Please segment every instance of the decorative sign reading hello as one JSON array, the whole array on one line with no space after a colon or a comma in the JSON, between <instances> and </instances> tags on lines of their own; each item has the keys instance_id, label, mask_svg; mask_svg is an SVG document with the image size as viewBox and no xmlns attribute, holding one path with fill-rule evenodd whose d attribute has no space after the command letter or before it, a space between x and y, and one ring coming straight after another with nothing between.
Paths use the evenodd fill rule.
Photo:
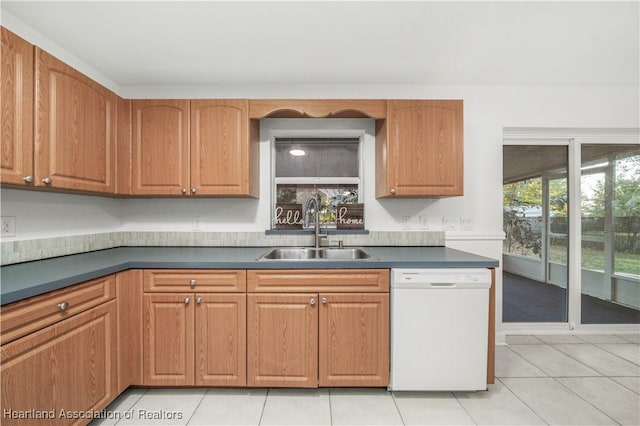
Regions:
<instances>
[{"instance_id":1,"label":"decorative sign reading hello","mask_svg":"<svg viewBox=\"0 0 640 426\"><path fill-rule=\"evenodd\" d=\"M274 219L275 223L275 229L302 229L303 223L302 208L302 204L276 204Z\"/></svg>"},{"instance_id":2,"label":"decorative sign reading hello","mask_svg":"<svg viewBox=\"0 0 640 426\"><path fill-rule=\"evenodd\" d=\"M336 212L336 225L337 229L364 229L364 204L360 203L358 204L338 204Z\"/></svg>"}]
</instances>

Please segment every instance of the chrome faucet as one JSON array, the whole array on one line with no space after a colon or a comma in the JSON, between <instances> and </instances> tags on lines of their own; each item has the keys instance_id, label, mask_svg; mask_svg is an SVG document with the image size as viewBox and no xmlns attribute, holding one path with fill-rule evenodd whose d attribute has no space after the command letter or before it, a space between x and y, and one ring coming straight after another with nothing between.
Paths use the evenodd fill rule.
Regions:
<instances>
[{"instance_id":1,"label":"chrome faucet","mask_svg":"<svg viewBox=\"0 0 640 426\"><path fill-rule=\"evenodd\" d=\"M327 238L327 235L320 235L319 212L319 205L317 197L311 197L306 203L305 209L304 226L308 227L310 223L310 218L312 214L314 217L314 247L319 249L320 245L320 240L323 238Z\"/></svg>"}]
</instances>

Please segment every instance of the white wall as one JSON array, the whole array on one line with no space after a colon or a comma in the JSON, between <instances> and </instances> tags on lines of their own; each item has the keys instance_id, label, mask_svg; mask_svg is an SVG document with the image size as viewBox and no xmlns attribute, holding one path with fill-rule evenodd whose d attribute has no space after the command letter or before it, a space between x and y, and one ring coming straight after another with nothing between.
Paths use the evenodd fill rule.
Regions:
<instances>
[{"instance_id":1,"label":"white wall","mask_svg":"<svg viewBox=\"0 0 640 426\"><path fill-rule=\"evenodd\" d=\"M3 188L0 192L0 211L3 216L16 216L16 237L3 239L2 241L17 241L44 238L111 232L118 229L121 224L120 200L104 197L54 193L26 190L18 190Z\"/></svg>"}]
</instances>

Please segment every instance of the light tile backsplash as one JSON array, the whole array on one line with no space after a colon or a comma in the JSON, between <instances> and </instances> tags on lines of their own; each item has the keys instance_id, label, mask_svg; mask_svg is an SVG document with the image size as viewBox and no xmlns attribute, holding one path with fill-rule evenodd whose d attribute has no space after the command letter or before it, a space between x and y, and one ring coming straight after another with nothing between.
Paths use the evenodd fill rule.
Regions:
<instances>
[{"instance_id":1,"label":"light tile backsplash","mask_svg":"<svg viewBox=\"0 0 640 426\"><path fill-rule=\"evenodd\" d=\"M112 232L104 233L15 241L1 241L1 264L6 265L67 255L124 246L184 246L201 247L290 246L309 246L313 244L313 236L309 234L301 235L285 234L267 235L263 232ZM338 240L342 240L345 246L444 246L445 236L443 231L371 231L367 234L329 234L329 244L325 240L322 245L337 245Z\"/></svg>"}]
</instances>

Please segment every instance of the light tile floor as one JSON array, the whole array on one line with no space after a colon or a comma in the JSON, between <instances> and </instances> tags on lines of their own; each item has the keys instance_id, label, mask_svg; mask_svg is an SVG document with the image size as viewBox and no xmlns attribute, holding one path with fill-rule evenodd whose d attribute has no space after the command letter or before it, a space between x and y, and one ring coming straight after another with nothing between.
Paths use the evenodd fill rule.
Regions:
<instances>
[{"instance_id":1,"label":"light tile floor","mask_svg":"<svg viewBox=\"0 0 640 426\"><path fill-rule=\"evenodd\" d=\"M640 425L640 340L637 335L601 335L597 336L508 336L506 346L498 346L496 352L496 383L485 392L388 392L383 389L157 389L129 389L106 409L104 419L95 420L91 425L390 425Z\"/></svg>"}]
</instances>

